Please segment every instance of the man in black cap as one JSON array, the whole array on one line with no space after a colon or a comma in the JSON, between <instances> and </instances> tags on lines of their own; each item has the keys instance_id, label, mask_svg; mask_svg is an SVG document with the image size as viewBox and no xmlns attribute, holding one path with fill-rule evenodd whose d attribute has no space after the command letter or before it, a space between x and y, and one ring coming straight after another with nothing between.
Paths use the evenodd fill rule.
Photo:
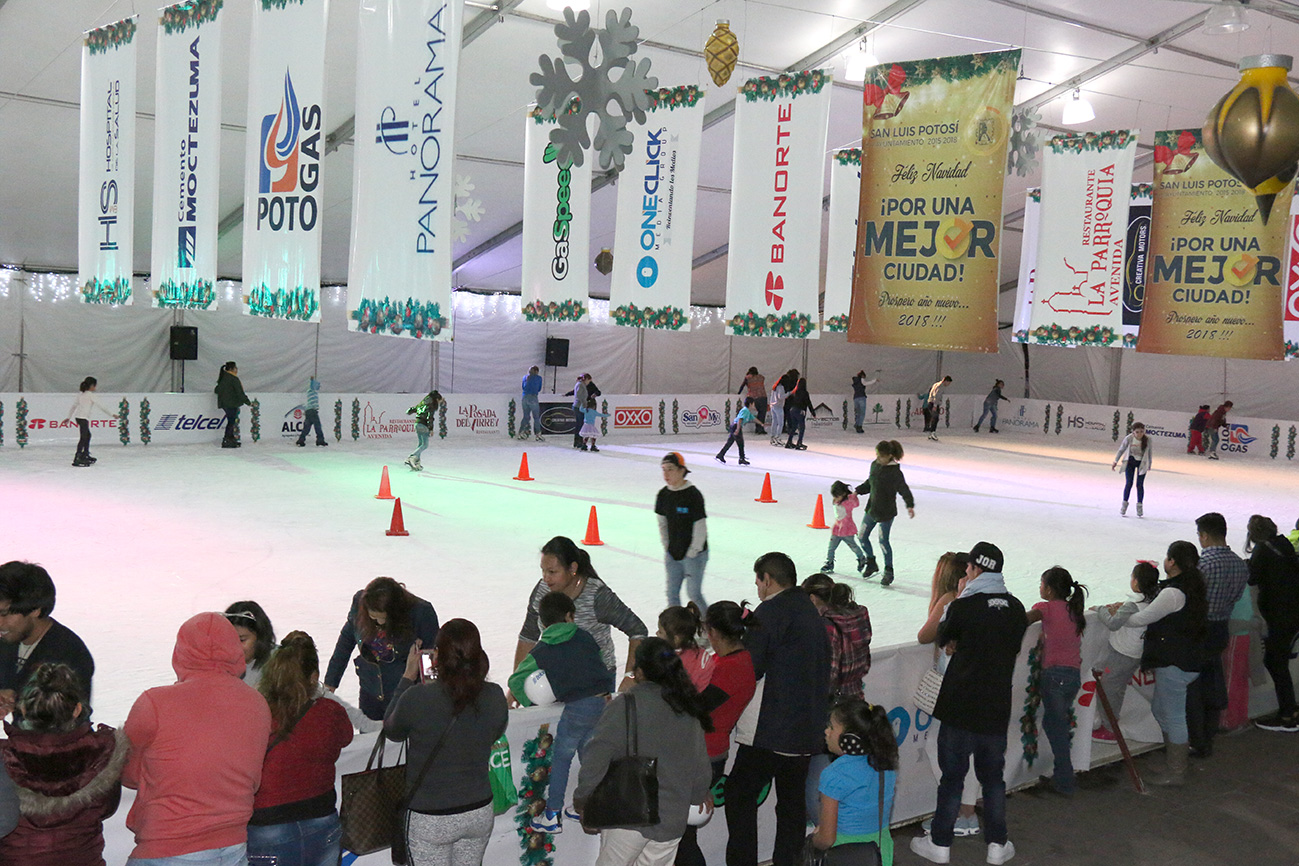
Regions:
<instances>
[{"instance_id":1,"label":"man in black cap","mask_svg":"<svg viewBox=\"0 0 1299 866\"><path fill-rule=\"evenodd\" d=\"M937 643L951 655L933 715L942 722L938 738L939 764L942 776L930 835L912 839L910 849L934 863L947 864L963 785L972 755L984 802L984 834L988 844L987 863L1004 864L1015 855L1014 845L1007 839L1005 783L1003 777L1008 730L1012 709L1012 682L1016 660L1026 629L1025 609L1020 601L1007 591L1002 574L1004 558L999 548L988 542L979 542L968 553L965 589L949 605L939 625Z\"/></svg>"}]
</instances>

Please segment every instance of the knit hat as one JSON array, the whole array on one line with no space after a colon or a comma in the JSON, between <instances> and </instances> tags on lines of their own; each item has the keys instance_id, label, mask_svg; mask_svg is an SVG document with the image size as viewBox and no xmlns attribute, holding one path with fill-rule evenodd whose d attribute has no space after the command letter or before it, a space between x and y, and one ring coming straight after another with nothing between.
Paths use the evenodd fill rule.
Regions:
<instances>
[{"instance_id":1,"label":"knit hat","mask_svg":"<svg viewBox=\"0 0 1299 866\"><path fill-rule=\"evenodd\" d=\"M684 474L689 474L690 471L683 456L680 452L673 451L666 454L661 460L661 464L668 464L676 466L682 469Z\"/></svg>"},{"instance_id":2,"label":"knit hat","mask_svg":"<svg viewBox=\"0 0 1299 866\"><path fill-rule=\"evenodd\" d=\"M997 546L982 540L972 547L968 554L969 562L982 569L989 572L1001 573L1004 565L1004 557L1002 552Z\"/></svg>"}]
</instances>

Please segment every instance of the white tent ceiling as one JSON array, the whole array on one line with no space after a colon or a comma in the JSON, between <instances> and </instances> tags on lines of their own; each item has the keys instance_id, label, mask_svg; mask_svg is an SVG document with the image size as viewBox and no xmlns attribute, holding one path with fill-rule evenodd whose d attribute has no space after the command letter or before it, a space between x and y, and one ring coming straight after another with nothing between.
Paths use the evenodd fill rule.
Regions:
<instances>
[{"instance_id":1,"label":"white tent ceiling","mask_svg":"<svg viewBox=\"0 0 1299 866\"><path fill-rule=\"evenodd\" d=\"M1200 25L1214 3L1189 0L775 0L623 0L591 4L598 23L606 10L630 6L661 86L694 83L706 87L711 124L705 132L695 244L693 301L702 304L723 303L732 161L730 101L743 78L777 70L833 65L842 80L846 52L868 33L871 51L884 63L1022 46L1025 76L1016 93L1017 104L1038 105L1046 127L1061 128L1062 97L1078 86L1096 108L1092 129L1138 128L1146 151L1157 129L1200 126L1209 107L1236 81L1235 59L1264 51L1293 52L1299 48L1299 2L1254 0L1247 5L1248 31L1228 36L1208 36ZM0 262L38 270L75 270L80 38L83 30L141 13L135 269L147 273L152 183L155 29L150 21L153 5L120 0L0 0ZM491 11L478 2L466 10L466 39L460 78L456 173L470 177L485 213L457 248L456 286L493 290L518 290L524 113L535 92L527 80L540 54L558 51L552 27L560 16L540 0L497 0ZM334 283L346 281L352 176L351 149L358 0L332 0L328 27L325 123L337 145L324 163L323 278ZM226 0L221 198L220 274L238 280L240 271L247 49L253 0ZM717 88L708 77L701 50L717 19L728 18L741 43L740 66L728 87ZM828 147L832 149L860 142L860 87L839 82L834 87ZM1001 274L1004 286L1013 283L1018 269L1019 235L1013 231L1025 188L1039 179L1007 177ZM592 255L613 243L614 187L608 184L595 193ZM608 279L591 269L592 295L607 296ZM1150 180L1149 157L1139 161L1138 180Z\"/></svg>"}]
</instances>

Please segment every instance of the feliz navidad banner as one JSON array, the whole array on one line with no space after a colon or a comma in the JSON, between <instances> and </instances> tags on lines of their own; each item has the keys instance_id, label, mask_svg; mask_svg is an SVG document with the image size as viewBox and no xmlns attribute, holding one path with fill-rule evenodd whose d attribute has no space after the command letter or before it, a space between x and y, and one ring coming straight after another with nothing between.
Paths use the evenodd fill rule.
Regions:
<instances>
[{"instance_id":1,"label":"feliz navidad banner","mask_svg":"<svg viewBox=\"0 0 1299 866\"><path fill-rule=\"evenodd\" d=\"M527 321L589 321L588 303L592 160L588 155L579 167L560 159L548 136L556 121L532 109L525 118L525 144L521 275L522 314Z\"/></svg>"},{"instance_id":2,"label":"feliz navidad banner","mask_svg":"<svg viewBox=\"0 0 1299 866\"><path fill-rule=\"evenodd\" d=\"M927 349L997 352L998 258L1006 152L1020 51L1013 50L877 66L868 74L864 90L862 180L856 245L857 259L848 340Z\"/></svg>"}]
</instances>

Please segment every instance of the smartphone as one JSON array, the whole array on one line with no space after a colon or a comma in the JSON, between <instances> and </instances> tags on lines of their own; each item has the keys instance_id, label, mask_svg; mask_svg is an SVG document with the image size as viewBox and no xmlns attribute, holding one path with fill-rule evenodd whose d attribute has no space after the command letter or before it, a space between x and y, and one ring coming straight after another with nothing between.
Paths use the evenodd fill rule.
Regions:
<instances>
[{"instance_id":1,"label":"smartphone","mask_svg":"<svg viewBox=\"0 0 1299 866\"><path fill-rule=\"evenodd\" d=\"M420 659L421 681L429 681L437 678L436 671L434 665L434 660L435 650L420 650Z\"/></svg>"}]
</instances>

